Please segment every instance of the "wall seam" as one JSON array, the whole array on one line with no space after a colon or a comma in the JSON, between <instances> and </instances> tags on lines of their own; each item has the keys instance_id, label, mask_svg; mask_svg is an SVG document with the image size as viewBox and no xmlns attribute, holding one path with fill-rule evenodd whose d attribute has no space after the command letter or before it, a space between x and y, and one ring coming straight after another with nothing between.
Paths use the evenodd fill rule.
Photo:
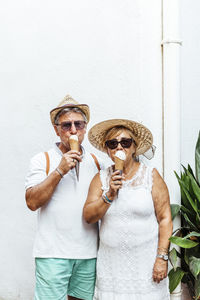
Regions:
<instances>
[{"instance_id":1,"label":"wall seam","mask_svg":"<svg viewBox=\"0 0 200 300\"><path fill-rule=\"evenodd\" d=\"M164 146L164 48L162 44L161 45L161 72L162 80L161 78L162 86L162 175L164 179L165 174L164 169L165 171L165 163ZM163 19L163 0L161 0L161 39L162 41L164 37L163 34L163 28L164 24Z\"/></svg>"}]
</instances>

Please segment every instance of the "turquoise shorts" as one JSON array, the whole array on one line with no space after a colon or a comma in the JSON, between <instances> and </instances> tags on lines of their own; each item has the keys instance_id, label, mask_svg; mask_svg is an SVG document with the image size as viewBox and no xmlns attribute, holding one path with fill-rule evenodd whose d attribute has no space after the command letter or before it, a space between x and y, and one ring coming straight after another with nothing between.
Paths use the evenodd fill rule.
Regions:
<instances>
[{"instance_id":1,"label":"turquoise shorts","mask_svg":"<svg viewBox=\"0 0 200 300\"><path fill-rule=\"evenodd\" d=\"M88 300L92 300L93 298L96 275L96 258L90 259L70 259L48 258L35 258L36 270L36 277L35 300L66 300L66 296L69 295L79 299Z\"/></svg>"}]
</instances>

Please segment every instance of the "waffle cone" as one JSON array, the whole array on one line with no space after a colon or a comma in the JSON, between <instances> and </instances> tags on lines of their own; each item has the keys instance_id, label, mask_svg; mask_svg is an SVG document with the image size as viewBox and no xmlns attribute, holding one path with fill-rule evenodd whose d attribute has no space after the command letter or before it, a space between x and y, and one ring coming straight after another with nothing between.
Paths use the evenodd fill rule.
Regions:
<instances>
[{"instance_id":1,"label":"waffle cone","mask_svg":"<svg viewBox=\"0 0 200 300\"><path fill-rule=\"evenodd\" d=\"M124 164L124 160L122 160L117 157L115 157L115 170L123 170Z\"/></svg>"},{"instance_id":2,"label":"waffle cone","mask_svg":"<svg viewBox=\"0 0 200 300\"><path fill-rule=\"evenodd\" d=\"M69 139L69 142L71 150L79 151L79 142L73 139Z\"/></svg>"}]
</instances>

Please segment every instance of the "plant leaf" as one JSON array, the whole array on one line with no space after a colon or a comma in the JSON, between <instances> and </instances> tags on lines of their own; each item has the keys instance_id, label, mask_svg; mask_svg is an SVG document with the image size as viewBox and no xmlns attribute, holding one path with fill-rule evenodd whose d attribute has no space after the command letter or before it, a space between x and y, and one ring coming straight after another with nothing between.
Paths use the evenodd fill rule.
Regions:
<instances>
[{"instance_id":1,"label":"plant leaf","mask_svg":"<svg viewBox=\"0 0 200 300\"><path fill-rule=\"evenodd\" d=\"M179 212L181 207L180 205L176 204L172 204L170 205L171 209L172 219L173 221L174 219Z\"/></svg>"},{"instance_id":2,"label":"plant leaf","mask_svg":"<svg viewBox=\"0 0 200 300\"><path fill-rule=\"evenodd\" d=\"M183 177L183 175L181 175L181 179L175 171L174 172L179 184L181 193L181 201L187 209L191 210L192 207L191 206L187 199L187 198L181 186L180 181L181 180L185 181L184 180L183 178L185 175L185 173Z\"/></svg>"},{"instance_id":3,"label":"plant leaf","mask_svg":"<svg viewBox=\"0 0 200 300\"><path fill-rule=\"evenodd\" d=\"M200 203L200 188L191 174L188 172L188 175L191 181L191 185L194 193Z\"/></svg>"},{"instance_id":4,"label":"plant leaf","mask_svg":"<svg viewBox=\"0 0 200 300\"><path fill-rule=\"evenodd\" d=\"M200 227L200 217L198 211L196 214L196 225L198 226L198 230Z\"/></svg>"},{"instance_id":5,"label":"plant leaf","mask_svg":"<svg viewBox=\"0 0 200 300\"><path fill-rule=\"evenodd\" d=\"M188 170L195 180L196 180L194 173L190 165L188 163Z\"/></svg>"},{"instance_id":6,"label":"plant leaf","mask_svg":"<svg viewBox=\"0 0 200 300\"><path fill-rule=\"evenodd\" d=\"M194 217L193 212L187 208L185 206L181 205L181 211L184 211L187 215L192 216Z\"/></svg>"},{"instance_id":7,"label":"plant leaf","mask_svg":"<svg viewBox=\"0 0 200 300\"><path fill-rule=\"evenodd\" d=\"M189 219L191 219L195 221L195 217L193 212L190 208L190 210L184 206L182 204L181 206L181 210L180 211L182 215L184 211L185 214L186 212L186 216L187 215Z\"/></svg>"},{"instance_id":8,"label":"plant leaf","mask_svg":"<svg viewBox=\"0 0 200 300\"><path fill-rule=\"evenodd\" d=\"M173 248L169 253L169 258L170 262L173 267L173 268L176 272L177 264L177 252L175 248Z\"/></svg>"},{"instance_id":9,"label":"plant leaf","mask_svg":"<svg viewBox=\"0 0 200 300\"><path fill-rule=\"evenodd\" d=\"M199 134L198 139L197 141L195 151L195 169L196 177L199 184L200 182L200 131Z\"/></svg>"},{"instance_id":10,"label":"plant leaf","mask_svg":"<svg viewBox=\"0 0 200 300\"><path fill-rule=\"evenodd\" d=\"M184 260L187 265L189 265L189 259L190 255L188 251L187 250L189 249L185 249L184 254ZM189 248L192 249L194 248Z\"/></svg>"},{"instance_id":11,"label":"plant leaf","mask_svg":"<svg viewBox=\"0 0 200 300\"><path fill-rule=\"evenodd\" d=\"M200 248L199 246L197 247L185 249L184 258L185 262L189 265L189 257L194 256L198 258L200 258Z\"/></svg>"},{"instance_id":12,"label":"plant leaf","mask_svg":"<svg viewBox=\"0 0 200 300\"><path fill-rule=\"evenodd\" d=\"M191 272L197 280L197 278L198 274L199 276L200 270L200 258L197 258L193 256L189 257L189 267Z\"/></svg>"},{"instance_id":13,"label":"plant leaf","mask_svg":"<svg viewBox=\"0 0 200 300\"><path fill-rule=\"evenodd\" d=\"M195 196L194 188L194 184L196 184L198 189L199 188L200 188L197 182L189 172L190 171L187 171L187 175L189 179L189 186L188 191L190 195L192 198L193 199L197 198L196 194ZM200 204L200 201L198 201L198 204Z\"/></svg>"},{"instance_id":14,"label":"plant leaf","mask_svg":"<svg viewBox=\"0 0 200 300\"><path fill-rule=\"evenodd\" d=\"M196 205L191 196L189 192L190 184L190 179L189 177L185 175L185 179L180 179L176 172L175 173L175 174L178 180L181 190L181 195L183 202L183 203L188 209L191 206L196 213L197 209ZM189 207L188 206L189 203Z\"/></svg>"},{"instance_id":15,"label":"plant leaf","mask_svg":"<svg viewBox=\"0 0 200 300\"><path fill-rule=\"evenodd\" d=\"M192 236L196 237L200 237L200 233L194 231L184 237L184 239L191 237L194 237Z\"/></svg>"},{"instance_id":16,"label":"plant leaf","mask_svg":"<svg viewBox=\"0 0 200 300\"><path fill-rule=\"evenodd\" d=\"M182 168L183 168L185 173L187 172L187 170L185 166L181 164Z\"/></svg>"},{"instance_id":17,"label":"plant leaf","mask_svg":"<svg viewBox=\"0 0 200 300\"><path fill-rule=\"evenodd\" d=\"M194 231L198 231L198 229L190 220L186 214L183 214L183 216L186 222L190 225L191 229L196 230Z\"/></svg>"},{"instance_id":18,"label":"plant leaf","mask_svg":"<svg viewBox=\"0 0 200 300\"><path fill-rule=\"evenodd\" d=\"M199 243L186 239L179 237L177 237L173 236L169 238L170 241L175 244L183 248L192 248L198 245Z\"/></svg>"},{"instance_id":19,"label":"plant leaf","mask_svg":"<svg viewBox=\"0 0 200 300\"><path fill-rule=\"evenodd\" d=\"M199 274L196 281L195 282L195 300L198 300L200 296L200 274Z\"/></svg>"},{"instance_id":20,"label":"plant leaf","mask_svg":"<svg viewBox=\"0 0 200 300\"><path fill-rule=\"evenodd\" d=\"M180 267L177 267L176 271L173 270L175 269L171 269L169 273L168 272L169 281L169 285L170 293L172 293L181 281L181 280L183 277L185 273Z\"/></svg>"},{"instance_id":21,"label":"plant leaf","mask_svg":"<svg viewBox=\"0 0 200 300\"><path fill-rule=\"evenodd\" d=\"M192 198L189 193L184 184L184 182L182 182L180 183L184 193L185 193L186 196L194 211L197 212L197 207L194 200Z\"/></svg>"}]
</instances>

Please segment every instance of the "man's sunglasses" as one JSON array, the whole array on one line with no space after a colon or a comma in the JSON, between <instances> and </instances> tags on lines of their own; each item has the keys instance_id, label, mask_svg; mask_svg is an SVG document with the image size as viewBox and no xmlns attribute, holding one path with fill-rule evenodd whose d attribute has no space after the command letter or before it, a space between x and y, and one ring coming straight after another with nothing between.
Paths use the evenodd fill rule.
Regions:
<instances>
[{"instance_id":1,"label":"man's sunglasses","mask_svg":"<svg viewBox=\"0 0 200 300\"><path fill-rule=\"evenodd\" d=\"M72 121L64 122L59 123L61 124L56 124L56 126L61 126L61 128L63 131L67 131L71 130L72 125L73 123L76 128L76 130L81 130L85 128L86 122L81 120L80 121L76 121L70 122Z\"/></svg>"},{"instance_id":2,"label":"man's sunglasses","mask_svg":"<svg viewBox=\"0 0 200 300\"><path fill-rule=\"evenodd\" d=\"M132 146L133 140L132 138L122 138L121 141L116 140L118 139L107 140L105 143L105 144L109 149L113 149L112 150L117 148L119 143L120 143L123 148L130 148L131 144Z\"/></svg>"}]
</instances>

